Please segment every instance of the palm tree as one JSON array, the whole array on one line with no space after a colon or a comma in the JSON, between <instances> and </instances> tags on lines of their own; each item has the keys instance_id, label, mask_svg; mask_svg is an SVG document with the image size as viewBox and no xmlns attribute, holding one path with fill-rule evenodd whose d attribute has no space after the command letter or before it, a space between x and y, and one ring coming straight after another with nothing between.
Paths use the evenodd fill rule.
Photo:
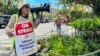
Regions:
<instances>
[{"instance_id":1,"label":"palm tree","mask_svg":"<svg viewBox=\"0 0 100 56\"><path fill-rule=\"evenodd\" d=\"M1 0L0 3L1 4L0 7L0 12L4 14L8 14L10 10L12 10L17 7L17 5L19 1L20 0Z\"/></svg>"},{"instance_id":2,"label":"palm tree","mask_svg":"<svg viewBox=\"0 0 100 56\"><path fill-rule=\"evenodd\" d=\"M68 15L67 14L67 7L70 7L72 4L74 0L59 0L59 4L63 5L63 11L64 13L62 14L66 14L64 16Z\"/></svg>"}]
</instances>

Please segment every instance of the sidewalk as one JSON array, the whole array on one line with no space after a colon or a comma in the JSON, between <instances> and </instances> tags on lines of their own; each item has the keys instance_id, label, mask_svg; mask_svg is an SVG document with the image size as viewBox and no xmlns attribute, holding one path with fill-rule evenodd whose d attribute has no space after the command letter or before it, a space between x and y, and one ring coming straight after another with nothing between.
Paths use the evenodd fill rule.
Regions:
<instances>
[{"instance_id":1,"label":"sidewalk","mask_svg":"<svg viewBox=\"0 0 100 56\"><path fill-rule=\"evenodd\" d=\"M54 27L54 23L52 22L50 23L42 24L41 23L37 29L35 29L36 36L40 36L47 35L45 36L50 35L51 35L51 31L53 31L52 34L57 34L56 29L56 27ZM62 33L61 31L62 35L71 35L75 33L75 29L73 27L65 25L60 26L62 27ZM40 26L41 26L41 27L40 28Z\"/></svg>"}]
</instances>

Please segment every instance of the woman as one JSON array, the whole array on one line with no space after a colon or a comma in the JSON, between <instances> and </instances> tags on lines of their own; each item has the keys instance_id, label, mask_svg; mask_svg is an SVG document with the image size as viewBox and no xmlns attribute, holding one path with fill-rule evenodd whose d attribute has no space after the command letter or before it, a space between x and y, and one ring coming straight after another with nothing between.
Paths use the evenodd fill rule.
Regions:
<instances>
[{"instance_id":1,"label":"woman","mask_svg":"<svg viewBox=\"0 0 100 56\"><path fill-rule=\"evenodd\" d=\"M28 4L22 3L18 5L18 15L17 13L18 17L17 23L24 22L28 20L33 22L33 25L35 29L36 28L40 22L41 18L40 19L39 14L37 19L36 22L38 19L38 23L36 23L31 20L32 19L29 19L30 6ZM13 37L13 33L11 33L15 31L13 30L16 23L16 16L14 15L12 15L7 26L6 27L6 34L11 37ZM31 54L33 55L28 55L31 56L35 56L35 54Z\"/></svg>"}]
</instances>

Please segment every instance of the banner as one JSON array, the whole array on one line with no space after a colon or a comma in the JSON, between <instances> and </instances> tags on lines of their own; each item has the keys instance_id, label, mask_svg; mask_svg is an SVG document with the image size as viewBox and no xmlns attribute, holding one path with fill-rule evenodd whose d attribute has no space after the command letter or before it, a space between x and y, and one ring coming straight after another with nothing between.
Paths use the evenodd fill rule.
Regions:
<instances>
[{"instance_id":1,"label":"banner","mask_svg":"<svg viewBox=\"0 0 100 56\"><path fill-rule=\"evenodd\" d=\"M33 22L22 22L24 23L20 23L16 24L15 29L15 37L16 35L15 40L16 52L17 56L27 56L32 54L36 52L37 52L37 43L36 38L34 33L34 29L32 23Z\"/></svg>"}]
</instances>

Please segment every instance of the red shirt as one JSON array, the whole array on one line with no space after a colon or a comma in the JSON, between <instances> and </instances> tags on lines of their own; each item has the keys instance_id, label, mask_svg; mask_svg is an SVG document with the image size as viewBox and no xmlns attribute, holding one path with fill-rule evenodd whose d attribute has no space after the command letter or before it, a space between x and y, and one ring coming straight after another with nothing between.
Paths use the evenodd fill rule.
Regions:
<instances>
[{"instance_id":1,"label":"red shirt","mask_svg":"<svg viewBox=\"0 0 100 56\"><path fill-rule=\"evenodd\" d=\"M65 18L64 21L64 23L69 23L70 19L69 18Z\"/></svg>"},{"instance_id":2,"label":"red shirt","mask_svg":"<svg viewBox=\"0 0 100 56\"><path fill-rule=\"evenodd\" d=\"M58 19L55 21L56 25L61 25L62 21L61 19Z\"/></svg>"}]
</instances>

